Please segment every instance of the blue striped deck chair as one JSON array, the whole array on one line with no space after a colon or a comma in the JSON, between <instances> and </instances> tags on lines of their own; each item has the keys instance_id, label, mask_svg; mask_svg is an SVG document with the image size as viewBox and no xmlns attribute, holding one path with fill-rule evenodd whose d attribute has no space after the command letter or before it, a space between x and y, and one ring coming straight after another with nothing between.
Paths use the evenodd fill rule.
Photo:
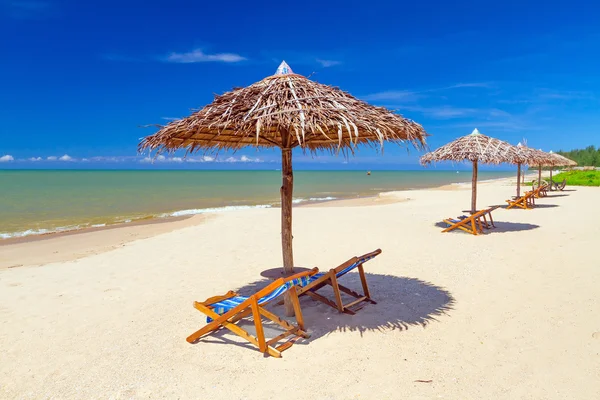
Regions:
<instances>
[{"instance_id":1,"label":"blue striped deck chair","mask_svg":"<svg viewBox=\"0 0 600 400\"><path fill-rule=\"evenodd\" d=\"M314 269L293 275L287 278L280 278L249 297L241 296L232 291L222 296L212 297L203 302L194 302L194 307L207 316L207 325L189 336L186 340L190 343L194 343L204 336L220 329L225 328L245 339L259 348L260 352L279 358L284 350L292 346L294 342L301 338L307 338L311 337L305 330L304 324L297 293L297 287L306 284L310 281L310 277L317 273L319 269ZM278 298L289 290L297 325L293 325L277 316L264 308L265 305ZM262 316L276 323L286 329L283 333L270 340L265 339ZM256 336L252 335L235 323L248 316L252 316L256 330ZM295 336L291 339L275 348L275 344L290 335Z\"/></svg>"},{"instance_id":2,"label":"blue striped deck chair","mask_svg":"<svg viewBox=\"0 0 600 400\"><path fill-rule=\"evenodd\" d=\"M358 257L354 257L337 267L327 272L320 272L310 277L310 283L300 288L297 295L307 295L314 299L322 302L338 310L339 312L353 315L367 303L376 304L371 298L364 271L363 264L381 253L380 248L374 251ZM356 268L358 268L364 294L360 294L340 284L337 279ZM334 293L335 301L329 299L316 292L327 285L331 285ZM345 305L342 300L341 292L346 293L356 299Z\"/></svg>"}]
</instances>

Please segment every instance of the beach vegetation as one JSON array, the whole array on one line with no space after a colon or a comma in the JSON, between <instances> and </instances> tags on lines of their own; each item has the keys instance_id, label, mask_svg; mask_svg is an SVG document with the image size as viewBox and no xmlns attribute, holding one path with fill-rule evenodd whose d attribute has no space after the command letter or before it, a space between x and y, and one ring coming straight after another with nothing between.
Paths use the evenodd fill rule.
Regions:
<instances>
[{"instance_id":1,"label":"beach vegetation","mask_svg":"<svg viewBox=\"0 0 600 400\"><path fill-rule=\"evenodd\" d=\"M591 145L583 149L576 149L568 151L558 151L557 153L561 155L577 162L581 166L600 166L600 148Z\"/></svg>"},{"instance_id":2,"label":"beach vegetation","mask_svg":"<svg viewBox=\"0 0 600 400\"><path fill-rule=\"evenodd\" d=\"M587 171L579 170L574 170L572 171L565 171L558 174L553 177L553 181L557 182L561 182L566 179L566 185L579 186L600 186L600 171L596 170Z\"/></svg>"}]
</instances>

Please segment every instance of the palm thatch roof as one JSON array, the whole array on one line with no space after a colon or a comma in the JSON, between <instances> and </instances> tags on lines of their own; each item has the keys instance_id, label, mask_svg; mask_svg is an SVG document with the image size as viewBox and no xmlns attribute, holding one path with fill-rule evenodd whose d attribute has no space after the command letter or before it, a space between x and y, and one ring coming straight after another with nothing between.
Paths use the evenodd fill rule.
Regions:
<instances>
[{"instance_id":1,"label":"palm thatch roof","mask_svg":"<svg viewBox=\"0 0 600 400\"><path fill-rule=\"evenodd\" d=\"M551 150L549 153L551 157L555 160L553 165L556 166L578 166L577 162L574 161L568 158L556 153L553 153Z\"/></svg>"},{"instance_id":2,"label":"palm thatch roof","mask_svg":"<svg viewBox=\"0 0 600 400\"><path fill-rule=\"evenodd\" d=\"M550 153L543 152L543 151L528 147L523 145L520 143L516 146L520 153L520 157L518 162L522 164L526 164L532 166L554 166L556 161L555 160Z\"/></svg>"},{"instance_id":3,"label":"palm thatch roof","mask_svg":"<svg viewBox=\"0 0 600 400\"><path fill-rule=\"evenodd\" d=\"M486 164L490 164L511 163L515 164L521 162L522 156L517 147L507 142L484 135L476 129L470 134L459 138L443 146L432 152L426 154L420 158L421 164L426 165L436 161L452 161L457 162L468 161Z\"/></svg>"},{"instance_id":4,"label":"palm thatch roof","mask_svg":"<svg viewBox=\"0 0 600 400\"><path fill-rule=\"evenodd\" d=\"M310 151L325 150L331 151L348 150L352 151L357 144L383 144L384 141L409 142L418 148L424 148L427 134L420 125L384 108L370 105L337 88L312 81L303 76L294 73L284 61L275 74L244 88L238 88L216 97L213 102L189 116L160 127L158 132L143 139L139 146L140 151L146 150L171 151L184 148L190 153L202 149L206 151L236 150L246 146L291 148L300 147Z\"/></svg>"}]
</instances>

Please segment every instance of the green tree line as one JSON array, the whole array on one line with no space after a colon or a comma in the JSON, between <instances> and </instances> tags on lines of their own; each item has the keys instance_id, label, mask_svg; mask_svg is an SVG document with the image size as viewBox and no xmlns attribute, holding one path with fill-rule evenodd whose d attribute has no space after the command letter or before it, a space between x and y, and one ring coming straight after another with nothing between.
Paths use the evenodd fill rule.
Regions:
<instances>
[{"instance_id":1,"label":"green tree line","mask_svg":"<svg viewBox=\"0 0 600 400\"><path fill-rule=\"evenodd\" d=\"M600 166L600 148L596 149L592 144L584 149L576 149L568 151L558 151L557 153L562 155L577 162L579 166Z\"/></svg>"}]
</instances>

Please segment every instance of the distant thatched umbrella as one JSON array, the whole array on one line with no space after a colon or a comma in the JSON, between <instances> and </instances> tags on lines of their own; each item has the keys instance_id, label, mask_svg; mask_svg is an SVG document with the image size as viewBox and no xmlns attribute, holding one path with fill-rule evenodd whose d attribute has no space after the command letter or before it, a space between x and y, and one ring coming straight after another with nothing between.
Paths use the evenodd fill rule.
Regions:
<instances>
[{"instance_id":1,"label":"distant thatched umbrella","mask_svg":"<svg viewBox=\"0 0 600 400\"><path fill-rule=\"evenodd\" d=\"M542 167L568 166L572 166L577 165L577 163L563 156L556 154L551 151L547 153L540 150L535 150L545 155L545 158L539 161L540 162L530 163L531 166L536 166L538 169L538 185L541 185L542 179ZM550 170L550 181L552 181L552 167Z\"/></svg>"},{"instance_id":2,"label":"distant thatched umbrella","mask_svg":"<svg viewBox=\"0 0 600 400\"><path fill-rule=\"evenodd\" d=\"M454 161L456 162L469 161L473 162L472 191L471 212L476 212L477 182L478 164L493 164L510 163L515 164L519 162L521 155L517 148L509 143L483 135L476 128L472 133L457 139L421 157L421 163L425 165L435 161Z\"/></svg>"},{"instance_id":3,"label":"distant thatched umbrella","mask_svg":"<svg viewBox=\"0 0 600 400\"><path fill-rule=\"evenodd\" d=\"M532 166L539 166L540 176L541 181L541 165L553 165L551 164L553 161L551 155L540 150L530 148L519 143L517 147L520 153L520 154L517 160L518 171L517 172L517 197L520 197L520 185L521 165L524 164Z\"/></svg>"},{"instance_id":4,"label":"distant thatched umbrella","mask_svg":"<svg viewBox=\"0 0 600 400\"><path fill-rule=\"evenodd\" d=\"M555 153L552 151L550 151L549 154L553 160L553 166L577 166L577 162L574 161L570 159L559 154ZM550 171L550 180L552 183L552 168Z\"/></svg>"},{"instance_id":5,"label":"distant thatched umbrella","mask_svg":"<svg viewBox=\"0 0 600 400\"><path fill-rule=\"evenodd\" d=\"M314 82L301 75L294 74L284 61L277 70L276 74L244 88L238 88L216 97L213 102L186 118L169 123L153 135L143 139L139 146L140 150L173 151L186 148L188 154L202 149L206 151L237 150L245 146L268 147L278 147L282 149L282 169L283 183L281 188L283 265L286 272L293 273L292 228L292 194L293 190L292 149L298 147L313 152L324 150L332 152L345 151L353 152L358 144L383 144L384 141L409 142L416 147L424 147L426 133L420 125L384 108L370 105L337 88ZM292 308L286 307L289 314Z\"/></svg>"}]
</instances>

